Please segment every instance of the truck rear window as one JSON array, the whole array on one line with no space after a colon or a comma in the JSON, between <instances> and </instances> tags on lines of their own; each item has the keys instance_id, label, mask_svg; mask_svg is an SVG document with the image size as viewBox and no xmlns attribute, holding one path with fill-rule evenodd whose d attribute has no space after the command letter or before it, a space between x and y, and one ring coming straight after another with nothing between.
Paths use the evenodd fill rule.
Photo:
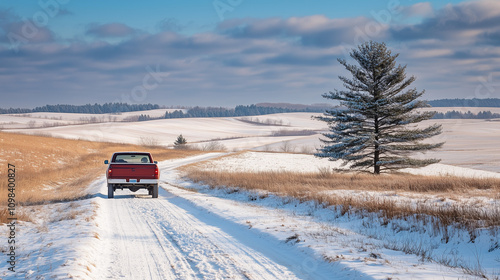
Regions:
<instances>
[{"instance_id":1,"label":"truck rear window","mask_svg":"<svg viewBox=\"0 0 500 280\"><path fill-rule=\"evenodd\" d=\"M146 154L120 154L116 155L113 161L113 162L118 163L151 163L149 156Z\"/></svg>"}]
</instances>

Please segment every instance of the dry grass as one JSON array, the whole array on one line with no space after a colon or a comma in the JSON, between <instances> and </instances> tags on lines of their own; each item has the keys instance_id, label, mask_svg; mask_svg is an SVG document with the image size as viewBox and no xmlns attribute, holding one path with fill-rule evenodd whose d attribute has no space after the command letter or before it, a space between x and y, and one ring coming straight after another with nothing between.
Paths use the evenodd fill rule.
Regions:
<instances>
[{"instance_id":1,"label":"dry grass","mask_svg":"<svg viewBox=\"0 0 500 280\"><path fill-rule=\"evenodd\" d=\"M375 175L358 173L354 174L336 173L329 173L325 172L319 173L273 172L230 172L207 170L203 170L196 168L190 168L187 170L189 178L202 181L210 185L224 185L244 188L247 189L263 189L262 186L266 186L266 190L278 193L285 190L288 195L291 191L300 193L304 192L346 189L351 190L390 191L403 191L424 193L437 192L465 192L473 190L490 190L497 193L500 192L500 179L488 178L482 179L447 176L443 177L439 176L423 176L407 174Z\"/></svg>"},{"instance_id":2,"label":"dry grass","mask_svg":"<svg viewBox=\"0 0 500 280\"><path fill-rule=\"evenodd\" d=\"M462 204L438 207L434 205L425 204L397 203L392 199L381 196L369 199L346 196L340 196L325 192L333 190L400 191L414 193L438 194L452 196L458 193L465 195L486 190L494 198L498 198L500 191L500 179L480 179L451 177L421 176L404 174L397 174L378 176L366 174L338 174L326 172L306 174L302 173L282 172L235 173L201 170L195 167L191 167L185 170L186 176L195 182L202 182L212 187L218 187L222 186L247 190L263 190L282 196L297 198L301 201L316 201L318 205L335 207L342 215L369 212L378 213L386 219L412 217L416 217L422 221L433 223L442 228L452 225L464 226L468 229L500 225L500 210L484 211L476 207Z\"/></svg>"},{"instance_id":3,"label":"dry grass","mask_svg":"<svg viewBox=\"0 0 500 280\"><path fill-rule=\"evenodd\" d=\"M7 177L3 174L7 173L7 164L12 164L16 166L16 183L15 198L18 206L36 205L56 202L77 200L89 197L87 186L99 176L103 175L107 166L103 164L104 159L109 159L112 153L118 151L148 151L152 153L155 160L163 160L188 156L200 153L199 151L174 150L157 147L145 147L133 145L95 142L16 134L0 132L0 174L2 174L0 182L0 204L3 208L0 212L0 223L6 222L7 212L5 208L7 200ZM29 220L28 215L22 213L23 208L17 207L17 219Z\"/></svg>"}]
</instances>

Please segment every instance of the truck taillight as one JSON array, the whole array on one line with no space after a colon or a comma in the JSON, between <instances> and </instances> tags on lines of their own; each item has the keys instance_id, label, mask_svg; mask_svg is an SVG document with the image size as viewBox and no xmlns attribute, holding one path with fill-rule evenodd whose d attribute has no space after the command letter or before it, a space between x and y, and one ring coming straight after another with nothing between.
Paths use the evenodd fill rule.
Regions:
<instances>
[{"instance_id":1,"label":"truck taillight","mask_svg":"<svg viewBox=\"0 0 500 280\"><path fill-rule=\"evenodd\" d=\"M110 167L108 170L108 177L112 175L112 170Z\"/></svg>"},{"instance_id":2,"label":"truck taillight","mask_svg":"<svg viewBox=\"0 0 500 280\"><path fill-rule=\"evenodd\" d=\"M155 172L155 179L158 179L159 177L159 170L157 166L156 165Z\"/></svg>"}]
</instances>

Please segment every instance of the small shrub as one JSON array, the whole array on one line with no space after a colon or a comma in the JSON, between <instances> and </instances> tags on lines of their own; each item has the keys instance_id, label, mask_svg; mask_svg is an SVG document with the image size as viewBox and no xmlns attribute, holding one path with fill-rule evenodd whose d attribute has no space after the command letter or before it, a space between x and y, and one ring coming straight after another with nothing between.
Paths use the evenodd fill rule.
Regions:
<instances>
[{"instance_id":1,"label":"small shrub","mask_svg":"<svg viewBox=\"0 0 500 280\"><path fill-rule=\"evenodd\" d=\"M214 142L209 142L205 144L202 145L201 148L202 151L226 151L227 149L225 145L220 142L216 141L212 141Z\"/></svg>"},{"instance_id":2,"label":"small shrub","mask_svg":"<svg viewBox=\"0 0 500 280\"><path fill-rule=\"evenodd\" d=\"M295 150L295 146L291 145L290 141L286 141L282 142L282 143L280 147L280 151L287 153L293 153Z\"/></svg>"},{"instance_id":3,"label":"small shrub","mask_svg":"<svg viewBox=\"0 0 500 280\"><path fill-rule=\"evenodd\" d=\"M138 144L142 146L149 147L159 147L160 145L160 144L159 140L153 137L140 137L139 142Z\"/></svg>"},{"instance_id":4,"label":"small shrub","mask_svg":"<svg viewBox=\"0 0 500 280\"><path fill-rule=\"evenodd\" d=\"M186 149L187 145L186 147L187 142L186 137L185 139L181 133L177 138L175 142L174 143L174 148L177 149Z\"/></svg>"}]
</instances>

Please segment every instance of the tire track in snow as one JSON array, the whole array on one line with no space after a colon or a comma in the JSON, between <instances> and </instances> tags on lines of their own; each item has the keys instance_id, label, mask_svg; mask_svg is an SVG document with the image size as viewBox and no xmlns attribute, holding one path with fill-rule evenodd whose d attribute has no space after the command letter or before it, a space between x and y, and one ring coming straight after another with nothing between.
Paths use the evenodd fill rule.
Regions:
<instances>
[{"instance_id":1,"label":"tire track in snow","mask_svg":"<svg viewBox=\"0 0 500 280\"><path fill-rule=\"evenodd\" d=\"M182 251L200 266L200 276L211 276L208 278L255 279L279 279L284 277L287 279L296 279L297 277L285 267L276 263L261 253L243 244L219 228L200 221L197 217L183 209L169 202L168 199L173 197L173 195L162 190L162 196L166 196L168 200L159 200L155 201L155 208L161 211L147 212L150 205L144 205L143 210L151 215L150 220L155 221L164 233L170 235L169 239L176 243Z\"/></svg>"},{"instance_id":2,"label":"tire track in snow","mask_svg":"<svg viewBox=\"0 0 500 280\"><path fill-rule=\"evenodd\" d=\"M298 279L295 275L282 265L276 263L261 253L243 244L217 227L205 224L184 209L169 202L173 195L161 189L160 198L156 199L143 198L139 195L116 195L114 199L104 199L101 206L106 214L106 222L107 234L101 236L109 252L105 258L109 263L100 264L106 278L111 279L119 278L128 279L268 279ZM104 197L105 191L104 187L101 192Z\"/></svg>"},{"instance_id":3,"label":"tire track in snow","mask_svg":"<svg viewBox=\"0 0 500 280\"><path fill-rule=\"evenodd\" d=\"M104 259L108 261L102 269L105 269L104 274L107 278L114 279L118 278L131 279L175 279L172 269L168 266L162 265L157 261L165 258L165 252L159 247L157 239L151 231L146 221L138 216L132 204L133 196L125 196L115 200L105 201L101 204L101 208L105 208L106 216L106 224L107 234L102 237L109 252ZM104 188L102 193L104 196Z\"/></svg>"},{"instance_id":4,"label":"tire track in snow","mask_svg":"<svg viewBox=\"0 0 500 280\"><path fill-rule=\"evenodd\" d=\"M193 267L189 261L185 258L178 244L173 240L169 237L168 233L164 232L158 224L147 221L153 231L164 251L174 272L178 279L197 279L196 267Z\"/></svg>"}]
</instances>

